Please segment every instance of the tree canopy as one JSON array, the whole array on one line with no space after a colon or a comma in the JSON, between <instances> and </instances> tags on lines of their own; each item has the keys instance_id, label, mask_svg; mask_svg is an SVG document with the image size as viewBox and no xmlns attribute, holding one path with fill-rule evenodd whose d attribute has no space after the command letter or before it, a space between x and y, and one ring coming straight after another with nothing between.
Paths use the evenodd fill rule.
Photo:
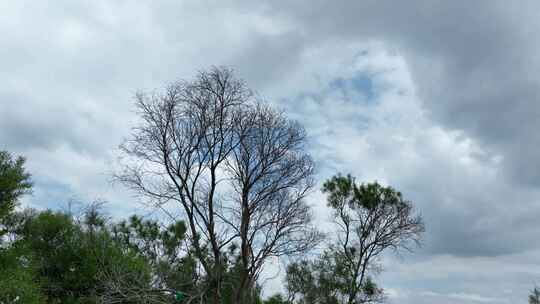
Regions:
<instances>
[{"instance_id":1,"label":"tree canopy","mask_svg":"<svg viewBox=\"0 0 540 304\"><path fill-rule=\"evenodd\" d=\"M388 250L413 250L419 243L424 227L411 202L404 199L398 190L378 183L357 183L351 175L335 175L322 185L334 231L326 240L316 227L308 199L315 186L315 164L309 153L307 133L301 125L259 98L228 68L214 68L200 72L194 79L173 83L162 92L140 93L136 96L136 106L140 119L132 134L121 146L124 161L116 178L165 215L161 217L145 217L136 214L115 220L106 215L99 201L74 212L17 208L21 196L30 192L32 184L23 159L0 151L0 303L137 304L191 303L206 304L356 304L383 301L385 290L374 281L381 268L378 257ZM264 299L260 276L269 260L285 258L288 262L284 284L286 292Z\"/></svg>"},{"instance_id":2,"label":"tree canopy","mask_svg":"<svg viewBox=\"0 0 540 304\"><path fill-rule=\"evenodd\" d=\"M257 99L250 89L227 68L214 68L201 72L192 80L178 82L171 85L162 93L137 95L136 103L142 122L135 129L131 137L121 147L128 161L117 177L123 183L148 199L158 208L173 202L183 214L193 255L209 280L206 292L199 294L203 297L210 293L213 303L221 303L225 298L221 293L225 279L229 246L238 246L234 263L238 278L233 286L235 302L249 302L265 262L270 258L303 253L316 245L321 236L311 223L311 211L304 199L313 187L314 163L306 149L306 133L301 125Z\"/></svg>"},{"instance_id":3,"label":"tree canopy","mask_svg":"<svg viewBox=\"0 0 540 304\"><path fill-rule=\"evenodd\" d=\"M325 182L321 191L327 194L328 205L333 211L333 220L336 230L336 236L329 240L330 244L317 258L293 263L287 267L286 284L290 302L306 304L310 303L333 304L345 303L352 304L379 302L384 299L383 290L374 282L373 277L379 270L378 259L383 252L389 249L399 250L401 249L412 250L412 244L418 244L424 228L422 219L413 212L412 203L403 199L402 194L391 187L386 187L377 183L357 184L352 176L336 175Z\"/></svg>"},{"instance_id":4,"label":"tree canopy","mask_svg":"<svg viewBox=\"0 0 540 304\"><path fill-rule=\"evenodd\" d=\"M2 227L6 218L14 209L17 206L18 200L21 196L30 192L32 185L30 178L30 174L26 172L25 166L25 160L22 156L17 157L13 157L8 151L0 151L0 239L5 232Z\"/></svg>"}]
</instances>

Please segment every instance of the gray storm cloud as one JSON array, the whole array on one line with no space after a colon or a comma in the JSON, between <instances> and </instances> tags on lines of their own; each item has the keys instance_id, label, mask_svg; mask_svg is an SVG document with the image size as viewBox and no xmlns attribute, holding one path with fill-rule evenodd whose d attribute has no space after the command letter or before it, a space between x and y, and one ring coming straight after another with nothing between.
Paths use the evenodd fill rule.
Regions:
<instances>
[{"instance_id":1,"label":"gray storm cloud","mask_svg":"<svg viewBox=\"0 0 540 304\"><path fill-rule=\"evenodd\" d=\"M310 134L312 152L318 161L320 180L337 171L349 172L364 180L377 179L396 186L417 205L427 222L425 245L415 258L416 272L401 262L385 276L400 303L479 303L495 297L508 304L523 299L539 273L533 257L539 246L533 241L538 234L537 216L540 212L540 129L539 76L540 64L539 17L540 4L536 1L363 1L306 1L259 3L245 1L192 3L163 1L150 4L126 4L97 1L85 4L62 0L49 5L22 1L0 3L0 67L0 148L27 156L30 168L37 181L35 195L26 199L30 206L52 207L47 194L54 193L55 200L77 196L83 198L102 196L109 201L112 212L137 206L136 199L123 189L109 186L107 174L115 162L114 149L129 132L135 116L131 99L137 90L158 90L177 78L185 78L210 65L231 65L256 91L305 125ZM491 279L473 274L493 268L501 262L513 280L492 274ZM324 198L317 192L312 199L321 220L325 217Z\"/></svg>"}]
</instances>

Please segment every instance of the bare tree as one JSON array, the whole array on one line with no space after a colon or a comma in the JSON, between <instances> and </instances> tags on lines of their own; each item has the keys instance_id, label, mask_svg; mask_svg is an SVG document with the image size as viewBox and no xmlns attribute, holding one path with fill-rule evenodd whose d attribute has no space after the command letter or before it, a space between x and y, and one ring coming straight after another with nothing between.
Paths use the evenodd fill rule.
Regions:
<instances>
[{"instance_id":1,"label":"bare tree","mask_svg":"<svg viewBox=\"0 0 540 304\"><path fill-rule=\"evenodd\" d=\"M175 290L159 289L150 288L148 285L149 278L144 273L129 271L122 268L122 265L114 264L108 265L100 265L100 290L98 299L100 304L131 303L139 303L160 304L171 303L172 296Z\"/></svg>"},{"instance_id":2,"label":"bare tree","mask_svg":"<svg viewBox=\"0 0 540 304\"><path fill-rule=\"evenodd\" d=\"M230 69L215 68L199 73L194 81L182 81L168 87L164 94L138 94L136 100L142 123L135 129L130 139L121 146L124 153L131 159L117 176L120 181L150 199L159 208L170 202L176 202L181 208L185 217L192 247L209 280L214 303L218 303L222 297L220 293L226 261L224 254L226 246L239 239L242 245L241 252L242 267L246 283L241 283L242 287L250 286L256 278L264 262L268 257L291 253L308 248L315 235L308 226L310 220L309 211L302 199L311 187L312 161L303 150L305 135L301 126L288 120L281 114L256 102L251 92L242 81L234 78Z\"/></svg>"},{"instance_id":3,"label":"bare tree","mask_svg":"<svg viewBox=\"0 0 540 304\"><path fill-rule=\"evenodd\" d=\"M298 123L288 120L284 115L264 105L258 104L244 115L247 123L241 128L242 138L241 142L227 161L228 169L231 174L235 206L233 217L236 221L237 232L241 242L241 258L239 283L236 290L236 302L248 302L249 294L243 291L249 291L254 285L267 258L300 253L310 248L318 242L320 235L310 226L311 218L310 210L303 200L313 185L313 161L305 151L306 135L304 130Z\"/></svg>"},{"instance_id":4,"label":"bare tree","mask_svg":"<svg viewBox=\"0 0 540 304\"><path fill-rule=\"evenodd\" d=\"M149 285L150 278L146 273L125 268L121 263L113 263L115 264L100 265L99 278L100 276L100 287L98 299L100 304L133 303L158 304L167 304L175 302L175 298L178 294L178 291L170 288L162 287L155 288ZM204 291L194 289L186 293L182 293L182 302L187 304L196 303L200 304L205 303Z\"/></svg>"}]
</instances>

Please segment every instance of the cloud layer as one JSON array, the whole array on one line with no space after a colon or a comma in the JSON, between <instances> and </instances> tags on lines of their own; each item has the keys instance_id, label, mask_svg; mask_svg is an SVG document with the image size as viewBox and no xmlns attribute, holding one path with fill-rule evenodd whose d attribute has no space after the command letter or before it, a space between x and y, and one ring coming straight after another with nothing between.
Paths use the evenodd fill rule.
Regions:
<instances>
[{"instance_id":1,"label":"cloud layer","mask_svg":"<svg viewBox=\"0 0 540 304\"><path fill-rule=\"evenodd\" d=\"M137 198L120 187L110 185L108 174L115 163L115 149L135 121L131 98L137 90L158 90L177 78L186 78L211 65L230 65L264 98L287 111L289 116L302 122L310 134L311 151L319 165L319 181L337 172L351 173L364 181L376 180L395 186L413 201L426 220L427 230L424 245L415 255L385 259L387 271L380 277L393 303L513 303L526 300L527 292L539 278L538 245L533 241L540 231L536 216L540 213L540 171L539 98L540 43L535 35L540 29L540 20L536 16L540 6L534 1L420 1L404 2L367 0L338 2L309 1L257 4L248 1L186 3L166 1L143 4L97 1L91 3L55 2L54 6L22 1L1 4L0 37L0 148L26 155L36 183L35 194L24 203L43 208L60 206L72 198L87 200L100 197L109 200L112 215L137 210ZM327 220L324 197L316 191L311 198L320 222ZM268 283L269 291L278 284Z\"/></svg>"}]
</instances>

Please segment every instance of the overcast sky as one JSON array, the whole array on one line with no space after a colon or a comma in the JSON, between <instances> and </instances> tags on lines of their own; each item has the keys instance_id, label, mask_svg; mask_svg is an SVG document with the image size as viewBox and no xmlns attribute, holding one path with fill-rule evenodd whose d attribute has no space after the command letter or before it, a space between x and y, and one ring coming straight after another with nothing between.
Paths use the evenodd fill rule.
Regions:
<instances>
[{"instance_id":1,"label":"overcast sky","mask_svg":"<svg viewBox=\"0 0 540 304\"><path fill-rule=\"evenodd\" d=\"M35 184L34 194L24 199L25 205L40 208L61 208L71 200L107 199L110 215L127 215L140 207L135 197L120 186L110 184L110 173L116 162L118 144L128 135L134 120L133 95L139 90L160 90L172 81L192 77L196 71L214 65L228 65L264 98L304 124L309 134L311 152L317 162L319 182L337 172L351 173L361 181L377 180L395 187L416 205L427 224L423 247L412 255L390 256L384 261L385 272L377 278L388 293L390 303L410 304L485 303L526 303L528 291L540 280L540 169L540 17L540 1L277 1L264 5L254 1L81 1L0 1L0 149L26 156ZM327 220L324 197L317 191L309 198L319 221ZM279 282L268 282L266 290L276 290Z\"/></svg>"}]
</instances>

